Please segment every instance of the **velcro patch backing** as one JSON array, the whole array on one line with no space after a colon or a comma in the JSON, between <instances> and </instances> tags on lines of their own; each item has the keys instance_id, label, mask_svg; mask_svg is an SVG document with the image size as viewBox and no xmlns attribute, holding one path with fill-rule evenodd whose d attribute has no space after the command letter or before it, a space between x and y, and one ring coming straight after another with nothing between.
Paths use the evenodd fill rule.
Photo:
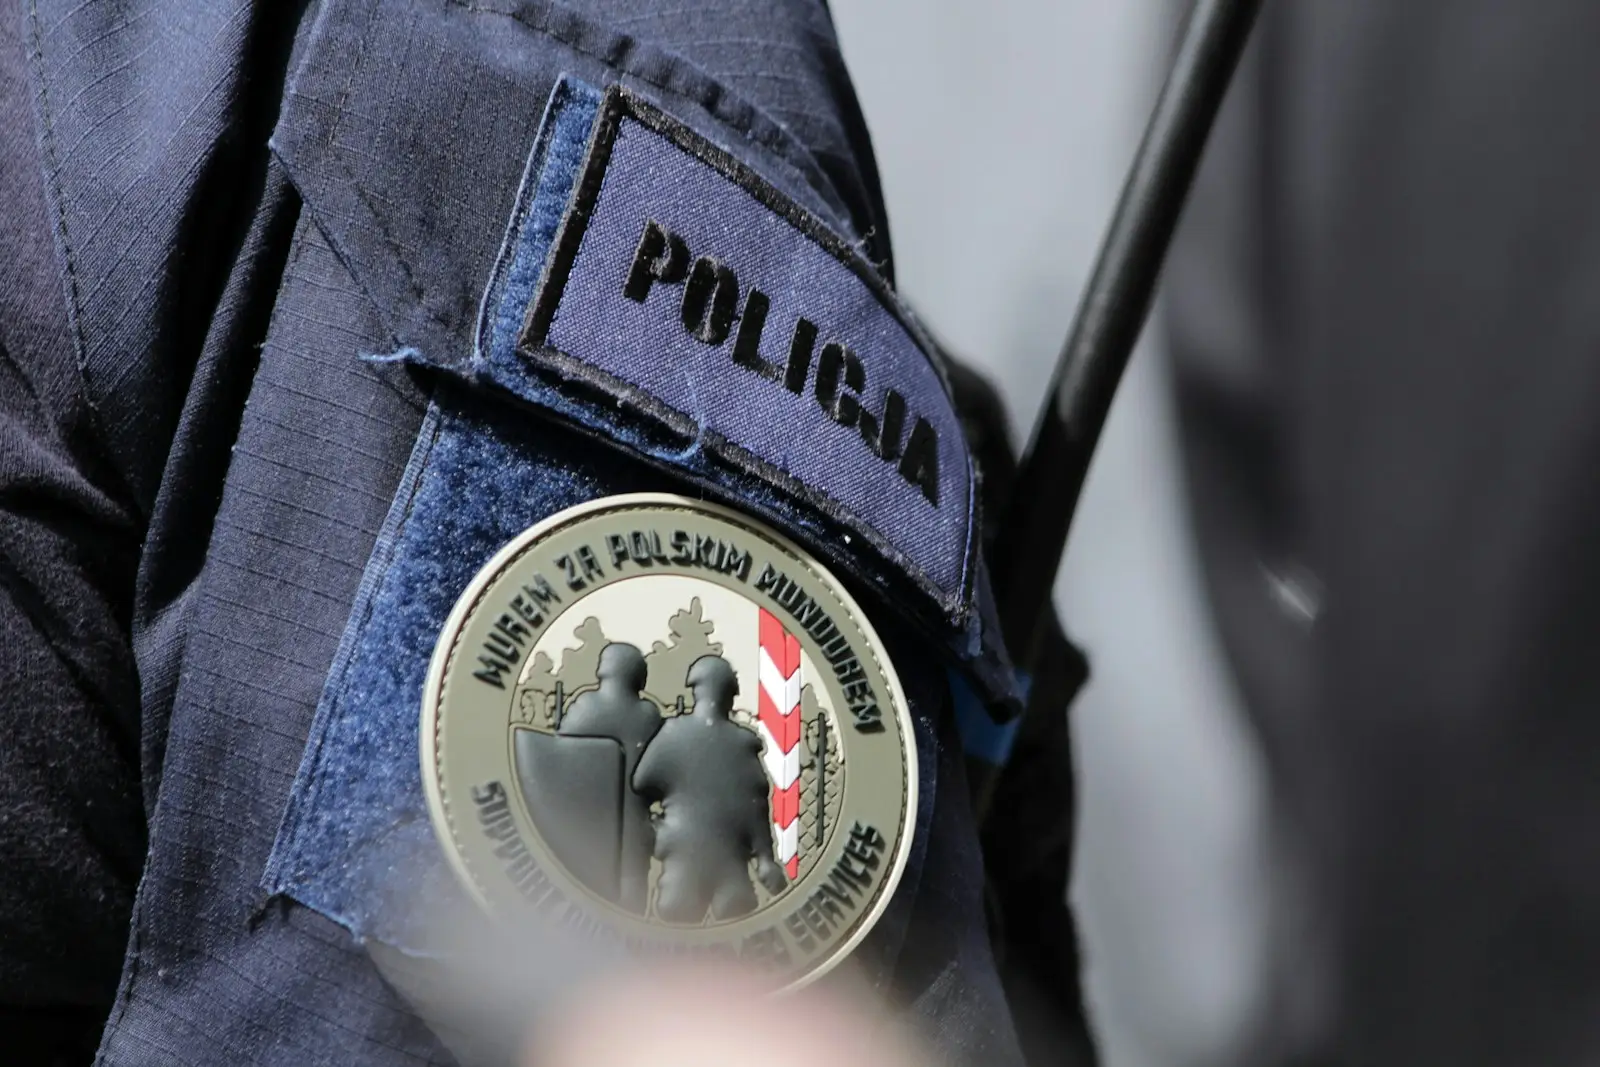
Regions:
<instances>
[{"instance_id":1,"label":"velcro patch backing","mask_svg":"<svg viewBox=\"0 0 1600 1067\"><path fill-rule=\"evenodd\" d=\"M510 271L527 279L503 288L499 296L520 306L498 308L497 342L511 313L521 316L515 350L520 360L621 402L706 452L813 506L881 552L955 617L964 614L971 595L975 499L973 465L944 380L930 355L931 347L875 271L838 235L740 162L692 129L620 87L593 96L568 88L566 100L588 104L580 159L573 114L554 106L527 179L540 187L519 233ZM561 195L559 223L549 211L552 192Z\"/></svg>"}]
</instances>

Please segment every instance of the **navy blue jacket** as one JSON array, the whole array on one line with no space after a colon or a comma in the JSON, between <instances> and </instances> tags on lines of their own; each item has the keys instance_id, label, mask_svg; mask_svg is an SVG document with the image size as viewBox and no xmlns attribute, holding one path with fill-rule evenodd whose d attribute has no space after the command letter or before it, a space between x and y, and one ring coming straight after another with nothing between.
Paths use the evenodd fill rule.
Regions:
<instances>
[{"instance_id":1,"label":"navy blue jacket","mask_svg":"<svg viewBox=\"0 0 1600 1067\"><path fill-rule=\"evenodd\" d=\"M374 954L411 947L356 857L383 844L298 829L392 823L397 840L415 832L415 743L389 751L349 709L362 662L427 658L405 635L442 588L374 610L409 544L442 545L417 523L462 520L451 550L481 560L508 534L565 505L620 491L688 489L748 503L825 557L863 593L908 686L923 756L923 811L911 870L876 938L907 1016L951 1057L1004 1065L1020 1057L982 915L982 860L966 797L947 675L918 667L935 648L982 704L1014 706L1020 694L992 628L978 549L953 563L959 583L930 580L890 543L840 536L851 522L777 486L668 447L623 412L608 445L575 430L562 396L507 388L471 362L489 285L556 84L623 86L728 152L888 280L892 275L884 214L867 135L821 2L591 0L573 7L541 0L327 0L320 6L130 0L30 0L0 16L0 274L0 629L8 646L0 659L0 1018L32 1047L81 1063L96 1045L104 1063L452 1063L452 1053L373 964ZM1032 867L1016 876L1059 906L1069 837L1054 837L1044 878ZM485 500L428 513L426 499L476 499L448 479L470 469ZM1069 930L1044 942L1064 974L1075 969ZM963 530L975 547L981 532L975 480ZM1056 991L1081 1030L1075 981Z\"/></svg>"}]
</instances>

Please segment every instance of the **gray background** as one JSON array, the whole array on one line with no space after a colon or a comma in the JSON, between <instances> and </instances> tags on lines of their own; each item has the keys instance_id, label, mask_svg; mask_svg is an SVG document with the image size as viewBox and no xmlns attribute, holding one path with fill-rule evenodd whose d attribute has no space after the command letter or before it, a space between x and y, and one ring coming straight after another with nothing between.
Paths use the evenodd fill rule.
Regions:
<instances>
[{"instance_id":1,"label":"gray background","mask_svg":"<svg viewBox=\"0 0 1600 1067\"><path fill-rule=\"evenodd\" d=\"M1095 675L1073 711L1081 804L1080 845L1073 895L1084 927L1090 1006L1109 1067L1173 1067L1227 1062L1260 1000L1262 776L1205 613L1182 500L1158 329L1151 329L1124 384L1086 490L1056 593L1072 633L1090 652ZM876 147L890 213L901 290L949 346L994 377L1008 403L1015 441L1025 438L1159 79L1177 8L1164 0L832 0L833 11Z\"/></svg>"}]
</instances>

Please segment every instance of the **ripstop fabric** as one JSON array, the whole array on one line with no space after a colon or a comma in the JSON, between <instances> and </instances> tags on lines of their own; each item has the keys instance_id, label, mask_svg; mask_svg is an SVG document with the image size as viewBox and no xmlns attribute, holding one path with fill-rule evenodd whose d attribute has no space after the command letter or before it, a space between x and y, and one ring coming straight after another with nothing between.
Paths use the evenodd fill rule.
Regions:
<instances>
[{"instance_id":1,"label":"ripstop fabric","mask_svg":"<svg viewBox=\"0 0 1600 1067\"><path fill-rule=\"evenodd\" d=\"M376 826L422 846L414 811L385 806L404 790L405 738L339 716L339 685L404 688L411 661L359 660L360 649L410 657L433 599L398 594L384 582L453 582L469 556L570 498L683 484L644 456L602 446L476 378L471 365L480 310L546 105L560 76L629 87L729 151L889 274L886 230L869 147L822 3L685 0L667 10L640 3L325 0L321 5L163 0L35 0L3 9L18 31L5 61L26 73L40 180L43 217L16 220L50 249L25 261L60 288L59 345L35 347L36 365L72 379L58 391L89 444L63 450L95 491L65 494L52 537L109 566L68 558L87 591L58 593L114 626L45 628L49 612L7 616L7 633L41 635L81 670L82 716L116 738L90 760L67 730L45 739L53 779L34 781L0 839L33 870L55 871L57 894L7 900L6 924L49 923L102 902L129 924L92 929L93 951L64 952L62 940L8 946L3 994L8 1005L75 1003L107 1023L98 1057L105 1064L446 1064L453 1054L378 970L361 939L405 938L376 919L374 872L339 868L329 834ZM896 1001L952 1058L1004 1065L1018 1055L981 922L982 874L939 672L915 696L928 782L920 877L905 879L897 907L907 953L895 972ZM944 646L997 695L1006 687L1004 664L970 627L937 639L879 601L872 615L905 664ZM23 846L42 826L65 844L59 858ZM121 783L73 807L79 780ZM869 588L880 561L863 555L854 581ZM71 857L115 857L91 878ZM21 700L6 698L7 727L24 720ZM471 485L489 486L472 509L460 506ZM423 549L450 577L429 576Z\"/></svg>"}]
</instances>

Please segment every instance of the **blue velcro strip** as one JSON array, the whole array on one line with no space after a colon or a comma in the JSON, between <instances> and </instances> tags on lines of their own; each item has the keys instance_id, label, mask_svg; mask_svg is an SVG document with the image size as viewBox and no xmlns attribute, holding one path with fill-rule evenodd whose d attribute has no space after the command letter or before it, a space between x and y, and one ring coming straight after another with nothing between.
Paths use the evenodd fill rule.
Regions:
<instances>
[{"instance_id":1,"label":"blue velcro strip","mask_svg":"<svg viewBox=\"0 0 1600 1067\"><path fill-rule=\"evenodd\" d=\"M607 398L619 431L636 432L639 413L687 443L679 465L693 471L708 455L808 503L876 548L952 614L964 614L972 591L974 470L946 387L922 337L875 272L839 237L720 148L622 88L598 92L564 81L529 167L515 242L489 294L480 340L481 367L492 377L529 399L571 414L569 396L554 393L533 369ZM503 343L514 326L518 344Z\"/></svg>"},{"instance_id":2,"label":"blue velcro strip","mask_svg":"<svg viewBox=\"0 0 1600 1067\"><path fill-rule=\"evenodd\" d=\"M1009 760L1022 721L1018 717L1004 723L996 722L993 716L959 671L949 671L949 678L957 728L964 752L969 756L995 766L1004 766Z\"/></svg>"},{"instance_id":3,"label":"blue velcro strip","mask_svg":"<svg viewBox=\"0 0 1600 1067\"><path fill-rule=\"evenodd\" d=\"M361 940L375 939L413 953L428 952L441 906L461 895L435 839L421 784L418 728L423 681L435 641L458 595L491 555L519 532L562 509L609 494L661 489L660 474L622 450L596 447L592 440L540 419L479 379L489 379L549 408L562 398L558 391L531 378L515 347L523 317L505 309L527 307L569 202L602 98L597 91L565 78L552 97L518 201L508 243L486 293L473 381L441 375L412 457L373 552L321 700L263 881L266 891L292 898L339 922ZM928 715L937 698L929 677L904 679L915 718L921 778L917 837L900 893L914 897L932 816L936 761ZM880 925L873 939L882 946L897 945L910 910L899 907ZM638 413L623 412L605 430L639 449ZM752 480L747 498L769 511L783 513L774 488ZM593 410L561 406L561 413L592 429L600 425ZM403 351L384 358L429 364L424 353ZM893 649L898 628L891 617L881 623ZM795 514L781 525L792 530L800 518Z\"/></svg>"},{"instance_id":4,"label":"blue velcro strip","mask_svg":"<svg viewBox=\"0 0 1600 1067\"><path fill-rule=\"evenodd\" d=\"M637 490L622 467L579 450L552 448L514 409L443 388L424 422L408 469L365 573L343 642L334 662L264 880L268 892L286 894L342 923L356 935L411 949L427 942L418 924L438 917L426 909L456 893L454 882L439 852L422 791L418 737L420 698L431 652L455 599L493 552L525 528L556 511L610 492Z\"/></svg>"},{"instance_id":5,"label":"blue velcro strip","mask_svg":"<svg viewBox=\"0 0 1600 1067\"><path fill-rule=\"evenodd\" d=\"M556 84L530 158L507 241L486 294L481 322L478 358L493 377L515 381L522 366L514 351L529 307L580 173L593 124L602 102L601 92L576 79L565 76Z\"/></svg>"}]
</instances>

